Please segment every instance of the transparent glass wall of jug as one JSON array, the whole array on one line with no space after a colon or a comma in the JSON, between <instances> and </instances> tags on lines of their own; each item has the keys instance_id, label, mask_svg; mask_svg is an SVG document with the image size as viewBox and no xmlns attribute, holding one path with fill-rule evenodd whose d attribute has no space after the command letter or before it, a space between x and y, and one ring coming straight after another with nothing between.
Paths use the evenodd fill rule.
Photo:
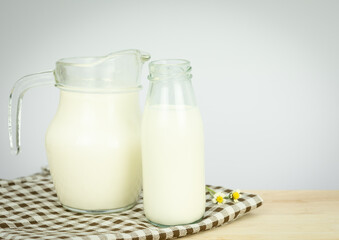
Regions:
<instances>
[{"instance_id":1,"label":"transparent glass wall of jug","mask_svg":"<svg viewBox=\"0 0 339 240\"><path fill-rule=\"evenodd\" d=\"M59 200L64 207L77 212L94 213L117 212L130 208L136 203L141 187L141 157L140 126L139 91L141 87L140 78L143 63L150 59L150 55L137 50L124 50L101 57L91 57L67 58L57 61L55 70L26 76L16 82L10 95L8 124L11 149L16 155L20 150L20 125L22 98L25 92L30 88L40 86L55 86L60 89L60 100L56 114L49 126L46 134L45 143L48 161L53 181Z\"/></svg>"}]
</instances>

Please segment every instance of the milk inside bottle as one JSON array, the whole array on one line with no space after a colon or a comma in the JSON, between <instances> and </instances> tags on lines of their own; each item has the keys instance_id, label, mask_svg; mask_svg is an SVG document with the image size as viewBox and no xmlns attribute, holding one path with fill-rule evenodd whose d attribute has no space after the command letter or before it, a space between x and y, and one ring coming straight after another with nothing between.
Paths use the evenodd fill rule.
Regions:
<instances>
[{"instance_id":1,"label":"milk inside bottle","mask_svg":"<svg viewBox=\"0 0 339 240\"><path fill-rule=\"evenodd\" d=\"M191 83L190 66L189 62L184 60L162 60L150 63L150 85L142 122L142 155L143 175L144 209L147 218L156 225L164 226L192 223L202 218L205 210L204 142L202 121L199 110L195 102L193 90Z\"/></svg>"}]
</instances>

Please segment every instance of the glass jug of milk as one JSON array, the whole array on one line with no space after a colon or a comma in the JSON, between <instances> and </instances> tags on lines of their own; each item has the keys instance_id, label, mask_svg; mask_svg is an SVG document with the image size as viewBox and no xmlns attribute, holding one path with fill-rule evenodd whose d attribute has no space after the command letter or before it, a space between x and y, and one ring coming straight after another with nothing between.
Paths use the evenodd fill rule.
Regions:
<instances>
[{"instance_id":1,"label":"glass jug of milk","mask_svg":"<svg viewBox=\"0 0 339 240\"><path fill-rule=\"evenodd\" d=\"M140 124L141 118L139 106L140 75L143 63L150 59L150 55L143 53L138 50L126 50L99 57L68 58L57 61L55 70L26 76L16 82L11 92L9 106L9 132L11 148L14 154L18 154L20 149L20 122L22 98L25 92L30 88L38 86L57 86L60 90L60 99L58 109L54 118L48 128L45 139L45 144L48 161L53 181L59 200L64 207L77 212L92 213L119 212L132 207L137 200L141 187L141 161Z\"/></svg>"},{"instance_id":2,"label":"glass jug of milk","mask_svg":"<svg viewBox=\"0 0 339 240\"><path fill-rule=\"evenodd\" d=\"M142 121L142 157L143 179L144 209L146 217L155 225L162 226L186 224L196 222L203 217L205 209L204 141L202 120L195 99L191 81L191 67L189 62L185 60L160 60L149 63L150 72L149 76L150 84Z\"/></svg>"}]
</instances>

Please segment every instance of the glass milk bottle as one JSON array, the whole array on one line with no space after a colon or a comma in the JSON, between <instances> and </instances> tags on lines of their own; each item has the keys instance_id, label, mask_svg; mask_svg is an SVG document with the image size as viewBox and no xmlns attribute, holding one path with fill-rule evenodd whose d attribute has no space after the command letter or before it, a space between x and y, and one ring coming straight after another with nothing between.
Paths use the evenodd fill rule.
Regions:
<instances>
[{"instance_id":1,"label":"glass milk bottle","mask_svg":"<svg viewBox=\"0 0 339 240\"><path fill-rule=\"evenodd\" d=\"M46 132L45 144L48 161L53 181L59 200L64 207L77 212L92 213L118 212L132 207L135 203L141 189L141 144L140 140L141 124L141 116L139 106L140 75L143 63L149 60L150 56L137 50L124 50L100 57L90 57L68 58L57 61L55 70L27 76L17 81L10 95L9 112L9 123L10 141L12 150L16 155L20 149L20 126L21 106L23 94L30 88L38 86L56 86L60 91L60 99L57 111Z\"/></svg>"},{"instance_id":2,"label":"glass milk bottle","mask_svg":"<svg viewBox=\"0 0 339 240\"><path fill-rule=\"evenodd\" d=\"M189 60L162 60L151 62L149 66L150 73L149 77L150 83L142 123L142 156L143 178L144 210L146 216L153 224L163 226L193 223L201 219L205 210L205 183L204 160L204 143L202 119L196 103L191 81L191 68Z\"/></svg>"}]
</instances>

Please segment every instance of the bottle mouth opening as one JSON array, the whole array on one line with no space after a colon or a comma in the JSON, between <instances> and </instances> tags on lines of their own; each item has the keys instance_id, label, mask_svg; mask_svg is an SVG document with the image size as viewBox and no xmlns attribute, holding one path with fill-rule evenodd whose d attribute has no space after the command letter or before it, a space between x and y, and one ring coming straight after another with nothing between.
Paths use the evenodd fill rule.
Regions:
<instances>
[{"instance_id":1,"label":"bottle mouth opening","mask_svg":"<svg viewBox=\"0 0 339 240\"><path fill-rule=\"evenodd\" d=\"M190 62L188 60L182 59L164 59L160 60L152 61L149 65L151 66L166 65L178 66L189 65L190 67Z\"/></svg>"},{"instance_id":2,"label":"bottle mouth opening","mask_svg":"<svg viewBox=\"0 0 339 240\"><path fill-rule=\"evenodd\" d=\"M149 71L150 73L148 77L149 80L152 81L163 79L174 78L180 78L185 77L190 79L191 77L191 66L189 61L184 59L165 59L161 60L158 60L154 61L149 64Z\"/></svg>"}]
</instances>

